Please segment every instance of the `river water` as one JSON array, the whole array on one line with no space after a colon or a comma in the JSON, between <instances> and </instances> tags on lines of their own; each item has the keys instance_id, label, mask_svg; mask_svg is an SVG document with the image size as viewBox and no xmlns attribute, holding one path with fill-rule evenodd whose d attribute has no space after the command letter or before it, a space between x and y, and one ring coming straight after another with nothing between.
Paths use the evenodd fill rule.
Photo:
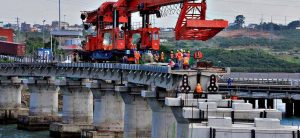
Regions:
<instances>
[{"instance_id":1,"label":"river water","mask_svg":"<svg viewBox=\"0 0 300 138\"><path fill-rule=\"evenodd\" d=\"M13 124L15 125L0 125L0 138L49 138L49 133L50 132L46 131L30 132L21 130L17 130L17 125ZM290 118L283 118L283 120L281 120L281 124L283 125L287 125L300 126L300 118L298 117L294 117ZM275 103L275 108L283 112L285 112L285 105L280 101L282 100L276 100Z\"/></svg>"}]
</instances>

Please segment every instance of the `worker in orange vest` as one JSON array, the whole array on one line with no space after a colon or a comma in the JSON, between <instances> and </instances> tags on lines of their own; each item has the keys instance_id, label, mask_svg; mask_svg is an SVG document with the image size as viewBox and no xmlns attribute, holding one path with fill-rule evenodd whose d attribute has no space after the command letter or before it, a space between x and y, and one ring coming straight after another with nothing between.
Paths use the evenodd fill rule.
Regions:
<instances>
[{"instance_id":1,"label":"worker in orange vest","mask_svg":"<svg viewBox=\"0 0 300 138\"><path fill-rule=\"evenodd\" d=\"M195 92L198 98L201 98L202 97L203 91L202 87L200 83L199 82L195 88Z\"/></svg>"},{"instance_id":2,"label":"worker in orange vest","mask_svg":"<svg viewBox=\"0 0 300 138\"><path fill-rule=\"evenodd\" d=\"M189 67L189 58L187 56L183 58L183 69L188 69Z\"/></svg>"},{"instance_id":3,"label":"worker in orange vest","mask_svg":"<svg viewBox=\"0 0 300 138\"><path fill-rule=\"evenodd\" d=\"M135 51L134 54L135 60L135 64L139 64L139 59L140 61L141 56L139 52L140 51Z\"/></svg>"},{"instance_id":4,"label":"worker in orange vest","mask_svg":"<svg viewBox=\"0 0 300 138\"><path fill-rule=\"evenodd\" d=\"M161 52L160 59L160 60L163 64L165 61L165 57L164 52Z\"/></svg>"},{"instance_id":5,"label":"worker in orange vest","mask_svg":"<svg viewBox=\"0 0 300 138\"><path fill-rule=\"evenodd\" d=\"M182 62L183 58L183 54L182 51L178 50L176 57L177 55L176 59L177 57L177 63L179 64L179 68L182 68L182 64L183 60Z\"/></svg>"}]
</instances>

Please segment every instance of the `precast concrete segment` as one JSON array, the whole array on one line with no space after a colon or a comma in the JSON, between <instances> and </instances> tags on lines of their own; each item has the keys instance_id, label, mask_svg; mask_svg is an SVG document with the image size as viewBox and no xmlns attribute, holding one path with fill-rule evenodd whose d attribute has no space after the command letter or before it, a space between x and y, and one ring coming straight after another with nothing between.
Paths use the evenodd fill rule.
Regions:
<instances>
[{"instance_id":1,"label":"precast concrete segment","mask_svg":"<svg viewBox=\"0 0 300 138\"><path fill-rule=\"evenodd\" d=\"M149 138L151 137L152 121L152 112L150 107L145 99L138 95L130 95L130 94L126 92L122 92L121 95L124 101L125 105L124 124L124 138Z\"/></svg>"},{"instance_id":2,"label":"precast concrete segment","mask_svg":"<svg viewBox=\"0 0 300 138\"><path fill-rule=\"evenodd\" d=\"M148 102L151 108L152 112L152 128L151 137L154 138L172 138L177 137L177 123L175 118L172 112L170 107L166 106L155 98L147 98L147 102Z\"/></svg>"},{"instance_id":3,"label":"precast concrete segment","mask_svg":"<svg viewBox=\"0 0 300 138\"><path fill-rule=\"evenodd\" d=\"M91 88L92 91L95 98L94 103L94 119L93 124L97 130L97 131L101 132L102 131L106 131L118 133L122 133L123 132L124 120L123 121L124 113L124 104L122 99L119 93L114 91L114 88L109 90L107 88L106 90L96 89Z\"/></svg>"},{"instance_id":4,"label":"precast concrete segment","mask_svg":"<svg viewBox=\"0 0 300 138\"><path fill-rule=\"evenodd\" d=\"M63 94L63 123L72 124L92 124L93 122L93 95L90 89L82 86L60 86L61 90Z\"/></svg>"},{"instance_id":5,"label":"precast concrete segment","mask_svg":"<svg viewBox=\"0 0 300 138\"><path fill-rule=\"evenodd\" d=\"M23 88L23 85L5 84L1 84L0 87L0 109L15 108L20 108L21 106L21 92Z\"/></svg>"},{"instance_id":6,"label":"precast concrete segment","mask_svg":"<svg viewBox=\"0 0 300 138\"><path fill-rule=\"evenodd\" d=\"M30 93L30 102L29 115L32 116L46 116L57 115L58 111L58 93L60 89L58 86L50 85L32 84L28 84L28 86Z\"/></svg>"}]
</instances>

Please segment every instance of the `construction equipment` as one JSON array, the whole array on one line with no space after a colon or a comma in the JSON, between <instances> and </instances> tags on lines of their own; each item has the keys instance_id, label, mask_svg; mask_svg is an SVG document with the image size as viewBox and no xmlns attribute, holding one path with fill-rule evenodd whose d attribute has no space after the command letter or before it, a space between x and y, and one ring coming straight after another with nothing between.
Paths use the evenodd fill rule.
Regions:
<instances>
[{"instance_id":1,"label":"construction equipment","mask_svg":"<svg viewBox=\"0 0 300 138\"><path fill-rule=\"evenodd\" d=\"M228 26L228 21L222 20L206 20L206 11L207 5L205 0L201 2L190 0L119 0L116 2L105 2L97 9L93 11L86 11L82 12L81 17L84 23L85 29L88 29L94 26L96 34L88 36L87 42L84 48L85 52L81 53L86 60L113 60L120 59L120 57L127 56L129 61L134 61L133 55L133 50L145 51L147 50L158 51L160 47L159 33L160 29L152 26L150 22L150 15L154 15L158 18L165 16L168 11L172 13L176 12L181 9L177 23L174 32L176 40L198 40L205 41L211 38ZM141 27L134 28L131 21L133 12L139 12L142 19ZM135 34L139 34L140 38L136 44L133 43ZM176 9L167 9L170 7L179 7Z\"/></svg>"}]
</instances>

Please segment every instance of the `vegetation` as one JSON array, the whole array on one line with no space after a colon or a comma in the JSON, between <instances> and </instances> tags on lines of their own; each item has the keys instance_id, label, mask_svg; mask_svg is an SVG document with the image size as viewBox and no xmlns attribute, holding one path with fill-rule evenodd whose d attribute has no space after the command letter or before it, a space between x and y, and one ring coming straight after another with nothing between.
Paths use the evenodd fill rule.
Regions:
<instances>
[{"instance_id":1,"label":"vegetation","mask_svg":"<svg viewBox=\"0 0 300 138\"><path fill-rule=\"evenodd\" d=\"M225 66L232 67L233 71L238 71L257 72L300 72L300 64L292 63L286 61L278 58L262 50L258 49L231 50L215 49L204 49L200 50L204 53L204 60L209 60L219 64L221 66Z\"/></svg>"}]
</instances>

